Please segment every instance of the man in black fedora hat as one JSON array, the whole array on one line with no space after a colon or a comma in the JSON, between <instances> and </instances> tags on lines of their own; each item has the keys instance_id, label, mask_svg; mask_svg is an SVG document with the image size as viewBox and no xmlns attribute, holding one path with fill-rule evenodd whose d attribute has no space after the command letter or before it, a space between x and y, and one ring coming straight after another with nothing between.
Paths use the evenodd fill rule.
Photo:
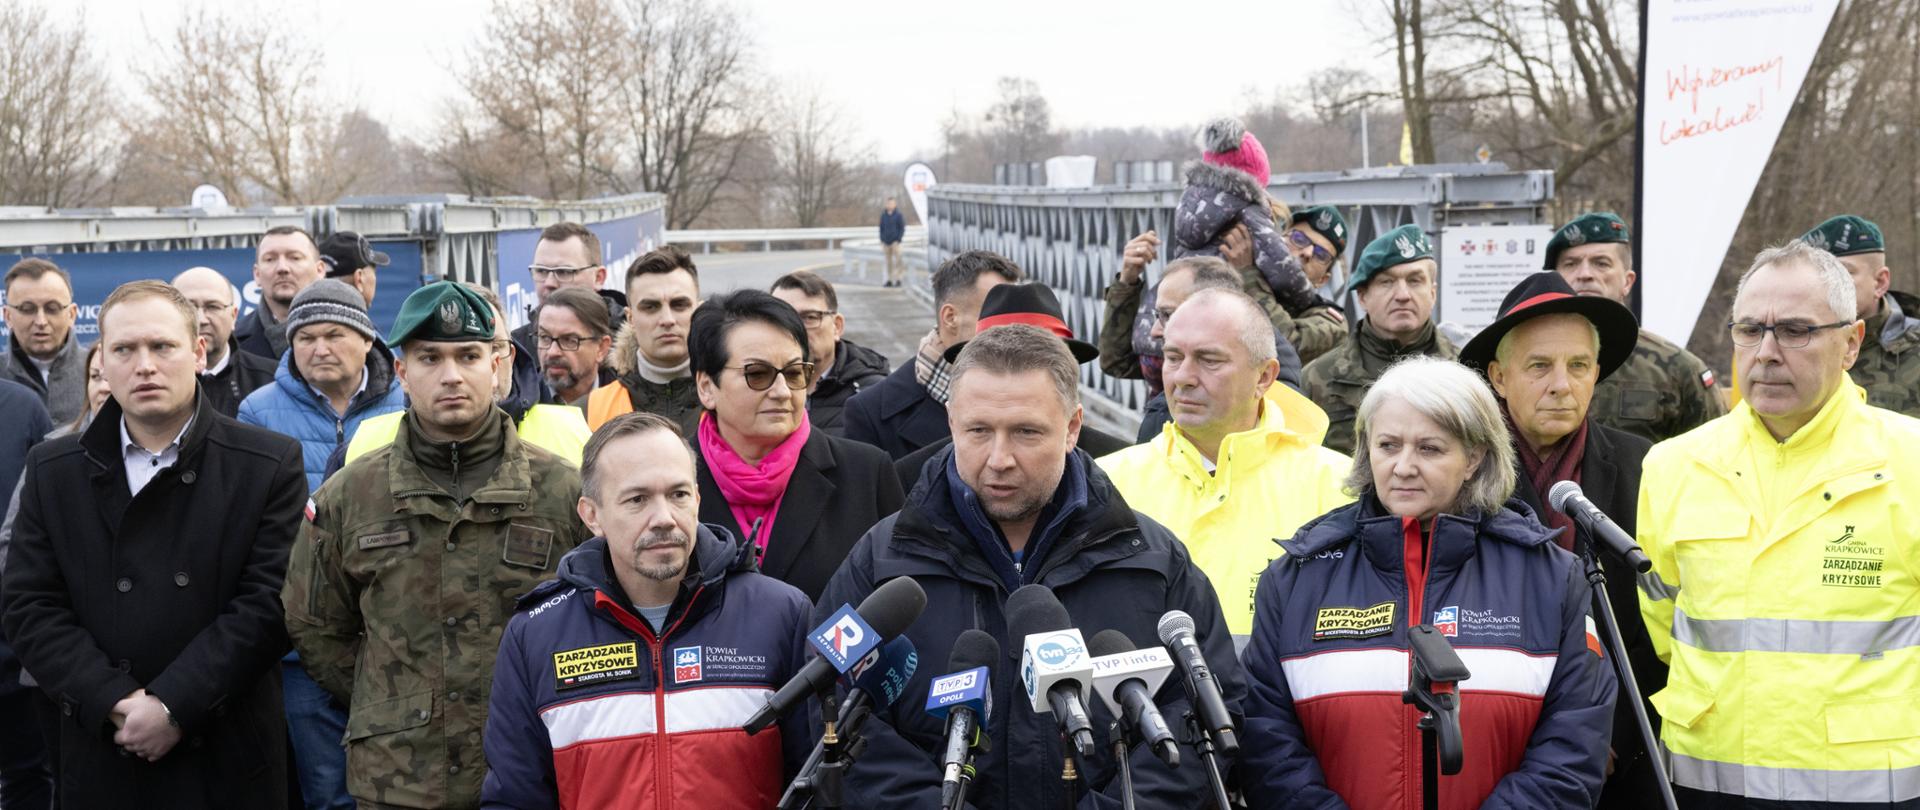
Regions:
<instances>
[{"instance_id":1,"label":"man in black fedora hat","mask_svg":"<svg viewBox=\"0 0 1920 810\"><path fill-rule=\"evenodd\" d=\"M1634 620L1638 609L1635 570L1623 559L1589 540L1568 516L1548 506L1546 494L1557 481L1575 481L1589 499L1631 535L1635 532L1641 464L1651 445L1645 438L1594 422L1589 412L1596 386L1629 360L1639 339L1638 325L1630 310L1610 298L1579 295L1560 274L1548 270L1527 276L1504 297L1497 320L1461 349L1460 362L1485 374L1501 401L1513 439L1518 472L1514 496L1525 500L1544 524L1565 529L1555 540L1574 551L1576 538L1594 549L1610 584L1608 599L1619 622L1633 670L1644 697L1662 688L1667 676L1641 621ZM1617 701L1612 742L1614 759L1598 806L1604 808L1651 807L1661 802L1646 746L1638 730L1629 701Z\"/></svg>"},{"instance_id":2,"label":"man in black fedora hat","mask_svg":"<svg viewBox=\"0 0 1920 810\"><path fill-rule=\"evenodd\" d=\"M374 249L368 239L359 233L348 231L338 231L325 238L318 246L325 277L337 279L355 288L364 299L367 306L372 306L377 286L376 269L391 262L388 254Z\"/></svg>"},{"instance_id":3,"label":"man in black fedora hat","mask_svg":"<svg viewBox=\"0 0 1920 810\"><path fill-rule=\"evenodd\" d=\"M985 293L975 325L975 334L1000 326L1023 324L1037 327L1060 337L1075 360L1082 365L1098 360L1100 350L1092 344L1078 339L1064 321L1063 311L1053 290L1041 283L1012 283L995 286ZM924 464L952 441L950 435L908 454L895 463L904 490L910 492L918 481ZM1129 441L1082 424L1076 447L1097 458L1131 446ZM955 361L967 341L962 340L947 347L944 357L948 364Z\"/></svg>"}]
</instances>

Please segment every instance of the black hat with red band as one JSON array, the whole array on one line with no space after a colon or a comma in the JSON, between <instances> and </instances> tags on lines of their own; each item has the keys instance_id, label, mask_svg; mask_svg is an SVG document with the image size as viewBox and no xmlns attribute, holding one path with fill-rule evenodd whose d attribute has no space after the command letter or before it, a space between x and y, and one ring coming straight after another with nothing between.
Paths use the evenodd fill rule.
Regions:
<instances>
[{"instance_id":1,"label":"black hat with red band","mask_svg":"<svg viewBox=\"0 0 1920 810\"><path fill-rule=\"evenodd\" d=\"M1479 333L1461 350L1458 362L1483 373L1494 359L1499 342L1510 331L1529 319L1552 314L1574 314L1585 318L1595 326L1599 335L1598 363L1599 379L1604 379L1630 358L1639 338L1638 323L1630 310L1610 298L1577 295L1560 274L1551 270L1528 275L1506 295L1500 307L1498 319Z\"/></svg>"},{"instance_id":2,"label":"black hat with red band","mask_svg":"<svg viewBox=\"0 0 1920 810\"><path fill-rule=\"evenodd\" d=\"M1099 358L1097 346L1078 339L1064 321L1063 311L1054 292L1042 283L1008 283L991 287L984 297L976 325L976 333L995 327L1016 324L1033 326L1050 332L1061 338L1077 362L1084 364ZM956 360L966 341L962 341L949 347L942 356L949 362Z\"/></svg>"}]
</instances>

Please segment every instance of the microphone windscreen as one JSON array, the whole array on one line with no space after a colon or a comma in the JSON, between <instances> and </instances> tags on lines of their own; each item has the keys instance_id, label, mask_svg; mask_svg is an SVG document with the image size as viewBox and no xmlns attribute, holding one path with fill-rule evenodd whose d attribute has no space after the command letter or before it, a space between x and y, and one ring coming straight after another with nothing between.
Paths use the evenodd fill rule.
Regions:
<instances>
[{"instance_id":1,"label":"microphone windscreen","mask_svg":"<svg viewBox=\"0 0 1920 810\"><path fill-rule=\"evenodd\" d=\"M1194 633L1196 629L1196 624L1189 614L1181 610L1176 609L1165 612L1157 624L1157 632L1163 644L1172 644L1174 637L1180 633Z\"/></svg>"},{"instance_id":2,"label":"microphone windscreen","mask_svg":"<svg viewBox=\"0 0 1920 810\"><path fill-rule=\"evenodd\" d=\"M1000 655L1000 648L998 642L991 634L979 629L969 629L960 634L951 651L948 672L958 672L979 667L994 667Z\"/></svg>"},{"instance_id":3,"label":"microphone windscreen","mask_svg":"<svg viewBox=\"0 0 1920 810\"><path fill-rule=\"evenodd\" d=\"M1102 657L1135 651L1137 647L1124 633L1115 629L1107 629L1099 632L1088 641L1088 654L1093 657Z\"/></svg>"},{"instance_id":4,"label":"microphone windscreen","mask_svg":"<svg viewBox=\"0 0 1920 810\"><path fill-rule=\"evenodd\" d=\"M1567 502L1572 496L1582 494L1580 486L1571 480L1563 480L1553 485L1550 489L1548 498L1549 504L1554 510L1565 513Z\"/></svg>"},{"instance_id":5,"label":"microphone windscreen","mask_svg":"<svg viewBox=\"0 0 1920 810\"><path fill-rule=\"evenodd\" d=\"M1006 610L1009 639L1022 639L1031 634L1072 629L1073 625L1069 614L1050 589L1038 584L1030 584L1020 588L1008 597Z\"/></svg>"},{"instance_id":6,"label":"microphone windscreen","mask_svg":"<svg viewBox=\"0 0 1920 810\"><path fill-rule=\"evenodd\" d=\"M925 591L910 577L897 577L880 585L855 609L863 620L883 639L890 639L902 633L924 611L927 601Z\"/></svg>"}]
</instances>

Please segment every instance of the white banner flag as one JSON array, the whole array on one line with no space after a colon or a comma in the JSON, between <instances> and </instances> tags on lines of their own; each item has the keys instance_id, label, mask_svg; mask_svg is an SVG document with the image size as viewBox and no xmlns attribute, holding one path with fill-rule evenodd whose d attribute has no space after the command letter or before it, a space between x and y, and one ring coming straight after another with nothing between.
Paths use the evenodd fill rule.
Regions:
<instances>
[{"instance_id":1,"label":"white banner flag","mask_svg":"<svg viewBox=\"0 0 1920 810\"><path fill-rule=\"evenodd\" d=\"M1642 254L1638 271L1643 290L1643 326L1678 344L1687 343L1754 189L1839 0L1650 0L1647 13L1647 40L1642 88L1645 114L1640 122L1643 147L1641 211L1635 224ZM1771 239L1780 241L1800 235L1797 228Z\"/></svg>"},{"instance_id":2,"label":"white banner flag","mask_svg":"<svg viewBox=\"0 0 1920 810\"><path fill-rule=\"evenodd\" d=\"M931 168L921 163L914 163L907 168L904 177L904 184L921 226L928 223L927 192L936 182L935 176Z\"/></svg>"}]
</instances>

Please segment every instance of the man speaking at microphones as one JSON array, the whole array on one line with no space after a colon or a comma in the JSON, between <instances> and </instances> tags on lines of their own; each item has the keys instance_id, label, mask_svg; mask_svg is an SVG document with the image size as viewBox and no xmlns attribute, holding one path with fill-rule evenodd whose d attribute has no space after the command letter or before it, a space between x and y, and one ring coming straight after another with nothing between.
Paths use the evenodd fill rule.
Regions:
<instances>
[{"instance_id":1,"label":"man speaking at microphones","mask_svg":"<svg viewBox=\"0 0 1920 810\"><path fill-rule=\"evenodd\" d=\"M981 808L1058 808L1069 801L1062 765L1075 746L1063 743L1054 712L1035 712L1019 670L1026 637L1015 637L1008 596L1026 585L1045 585L1084 638L1111 628L1138 642L1154 639L1160 615L1174 608L1194 615L1206 656L1218 674L1230 707L1236 712L1246 687L1213 588L1170 531L1132 510L1090 458L1074 448L1081 421L1077 365L1060 337L1035 327L1014 324L983 332L964 345L953 365L948 410L954 444L929 460L902 510L873 527L856 545L814 608L816 622L894 578L910 576L926 590L928 607L905 632L925 661L947 661L965 630L990 633L1001 652L988 668L992 709L983 720L989 750L976 754L966 805ZM923 666L899 702L878 713L863 733L868 748L846 776L846 805L864 807L940 807L948 736L948 719L925 712L931 679L948 674ZM1089 685L1079 696L1094 737L1091 757L1075 755L1074 801L1082 808L1119 807L1121 784L1108 733L1114 717ZM1206 774L1199 767L1172 768L1143 745L1129 754L1135 795L1140 807L1199 807L1209 796ZM1167 721L1180 726L1189 706L1177 678L1153 695ZM1180 760L1199 762L1189 746L1182 744Z\"/></svg>"}]
</instances>

